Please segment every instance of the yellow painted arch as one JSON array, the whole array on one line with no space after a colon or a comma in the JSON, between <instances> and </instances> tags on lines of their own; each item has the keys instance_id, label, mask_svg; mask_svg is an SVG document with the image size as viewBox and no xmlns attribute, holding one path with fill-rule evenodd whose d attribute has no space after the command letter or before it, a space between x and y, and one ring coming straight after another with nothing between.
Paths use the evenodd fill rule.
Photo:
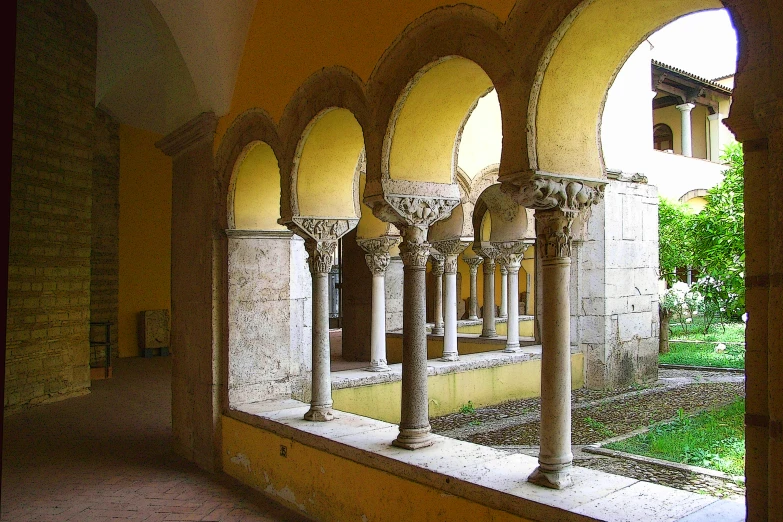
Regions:
<instances>
[{"instance_id":1,"label":"yellow painted arch","mask_svg":"<svg viewBox=\"0 0 783 522\"><path fill-rule=\"evenodd\" d=\"M235 177L233 195L233 224L233 228L241 230L286 230L283 226L278 224L280 200L280 173L277 159L272 149L268 144L261 142L254 142L248 146L240 158L235 169Z\"/></svg>"},{"instance_id":2,"label":"yellow painted arch","mask_svg":"<svg viewBox=\"0 0 783 522\"><path fill-rule=\"evenodd\" d=\"M420 73L411 83L406 93L401 98L387 139L391 140L386 168L391 179L400 180L451 183L455 167L455 148L457 137L468 114L478 98L494 86L484 70L473 61L459 57L451 57L439 62Z\"/></svg>"},{"instance_id":3,"label":"yellow painted arch","mask_svg":"<svg viewBox=\"0 0 783 522\"><path fill-rule=\"evenodd\" d=\"M557 34L562 36L548 62L544 61L539 74L543 76L538 97L532 96L529 117L535 124L534 150L539 171L590 177L603 177L603 163L600 142L600 121L607 92L617 72L630 54L644 38L662 26L684 15L697 11L723 7L719 0L587 0L581 4L575 17L569 17Z\"/></svg>"},{"instance_id":4,"label":"yellow painted arch","mask_svg":"<svg viewBox=\"0 0 783 522\"><path fill-rule=\"evenodd\" d=\"M364 146L364 139L362 129L353 114L348 109L334 108L322 112L312 123L305 132L300 143L300 152L295 173L295 193L297 198L298 214L303 216L338 217L358 217L355 202L355 191L359 189L355 184L358 162Z\"/></svg>"}]
</instances>

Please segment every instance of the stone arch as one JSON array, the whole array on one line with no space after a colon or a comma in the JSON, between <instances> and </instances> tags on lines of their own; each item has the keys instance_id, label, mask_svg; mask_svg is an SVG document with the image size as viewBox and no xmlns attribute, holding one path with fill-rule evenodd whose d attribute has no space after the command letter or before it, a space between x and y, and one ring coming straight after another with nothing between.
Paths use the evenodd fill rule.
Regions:
<instances>
[{"instance_id":1,"label":"stone arch","mask_svg":"<svg viewBox=\"0 0 783 522\"><path fill-rule=\"evenodd\" d=\"M219 199L221 226L224 230L236 228L234 208L237 180L244 176L240 175L241 167L251 150L261 146L264 153L264 173L256 173L268 179L269 174L277 177L271 184L276 189L274 194L262 194L265 221L269 226L265 229L274 230L280 229L276 224L270 223L270 213L276 214L275 221L279 218L280 173L278 160L282 148L276 127L267 113L261 109L251 109L237 117L222 139L215 158L215 165L221 197ZM265 208L272 204L272 209ZM265 185L265 189L271 188Z\"/></svg>"},{"instance_id":2,"label":"stone arch","mask_svg":"<svg viewBox=\"0 0 783 522\"><path fill-rule=\"evenodd\" d=\"M493 87L497 90L503 108L504 134L503 155L512 158L521 150L522 137L512 129L521 122L514 114L524 114L514 106L520 106L520 94L513 70L509 65L509 48L500 35L501 24L495 16L479 8L461 5L435 9L412 23L388 49L377 65L368 82L368 97L376 111L376 128L368 147L368 186L375 195L381 193L381 179L399 179L406 182L412 178L443 183L455 182L454 153L460 130L477 100ZM434 163L431 156L423 163L428 165L423 176L417 172L412 174L405 162L395 165L396 160L407 156L402 145L407 126L421 116L424 111L414 111L414 107L442 87L446 77L459 77L463 86L449 86L457 96L451 104L445 103L436 111L440 114L449 113L448 125L441 121L439 132L425 131L430 137L436 134L440 146L426 150L429 155L438 158ZM518 160L509 160L509 165L518 164ZM519 146L514 145L515 138L520 140ZM393 144L392 137L399 139Z\"/></svg>"},{"instance_id":3,"label":"stone arch","mask_svg":"<svg viewBox=\"0 0 783 522\"><path fill-rule=\"evenodd\" d=\"M541 56L531 89L527 118L528 124L528 155L530 159L530 170L595 178L604 177L605 173L600 136L600 123L607 92L622 65L635 48L649 35L664 25L680 17L697 11L724 7L720 0L693 0L687 3L664 0L653 2L628 2L616 0L586 0L579 4L559 23ZM601 38L599 34L612 33L614 38Z\"/></svg>"},{"instance_id":4,"label":"stone arch","mask_svg":"<svg viewBox=\"0 0 783 522\"><path fill-rule=\"evenodd\" d=\"M287 106L278 127L285 143L281 166L281 223L290 223L293 217L302 215L335 218L358 218L360 211L358 203L359 175L366 138L366 129L371 128L370 115L361 81L354 73L343 67L325 68L310 77L296 92Z\"/></svg>"},{"instance_id":5,"label":"stone arch","mask_svg":"<svg viewBox=\"0 0 783 522\"><path fill-rule=\"evenodd\" d=\"M510 195L502 190L500 184L495 183L484 190L478 197L474 209L472 221L474 230L474 250L491 242L511 242L520 241L526 238L530 229L531 221L525 208L519 206ZM491 235L485 238L487 230Z\"/></svg>"}]
</instances>

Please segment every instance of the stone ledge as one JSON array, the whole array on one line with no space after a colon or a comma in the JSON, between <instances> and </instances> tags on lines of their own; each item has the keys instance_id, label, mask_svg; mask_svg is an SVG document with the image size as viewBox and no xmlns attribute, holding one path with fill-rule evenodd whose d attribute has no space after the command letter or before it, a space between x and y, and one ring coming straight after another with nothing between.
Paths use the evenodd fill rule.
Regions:
<instances>
[{"instance_id":1,"label":"stone ledge","mask_svg":"<svg viewBox=\"0 0 783 522\"><path fill-rule=\"evenodd\" d=\"M427 360L427 376L448 374L520 363L541 357L541 346L530 346L521 349L519 353L510 354L497 351L460 355L460 360L447 362L436 359ZM332 390L399 381L402 379L402 363L389 364L390 371L386 372L369 372L363 369L347 370L331 373L332 385ZM493 339L482 339L488 342Z\"/></svg>"},{"instance_id":2,"label":"stone ledge","mask_svg":"<svg viewBox=\"0 0 783 522\"><path fill-rule=\"evenodd\" d=\"M413 452L390 445L399 430L395 425L335 410L335 420L327 423L315 423L302 420L309 405L292 400L285 401L246 404L226 412L228 417L329 454L467 499L473 502L520 516L540 520L633 520L639 522L658 520L696 520L709 513L725 511L728 507L734 512L744 512L744 507L739 504L602 472L577 467L573 469L574 487L559 491L540 487L527 482L527 476L537 467L537 460L530 456L515 454L435 435L433 446Z\"/></svg>"}]
</instances>

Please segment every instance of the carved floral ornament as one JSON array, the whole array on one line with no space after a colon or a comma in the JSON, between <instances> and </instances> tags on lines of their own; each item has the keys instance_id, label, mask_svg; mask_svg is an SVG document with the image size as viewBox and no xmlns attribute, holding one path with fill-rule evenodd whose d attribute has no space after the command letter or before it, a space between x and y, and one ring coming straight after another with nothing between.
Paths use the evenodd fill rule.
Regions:
<instances>
[{"instance_id":1,"label":"carved floral ornament","mask_svg":"<svg viewBox=\"0 0 783 522\"><path fill-rule=\"evenodd\" d=\"M438 276L443 275L445 268L446 256L443 255L431 249L430 254L432 261L432 271L433 275Z\"/></svg>"},{"instance_id":2,"label":"carved floral ornament","mask_svg":"<svg viewBox=\"0 0 783 522\"><path fill-rule=\"evenodd\" d=\"M434 242L434 246L444 257L444 273L453 274L457 272L458 255L464 251L468 247L470 243L457 238Z\"/></svg>"},{"instance_id":3,"label":"carved floral ornament","mask_svg":"<svg viewBox=\"0 0 783 522\"><path fill-rule=\"evenodd\" d=\"M478 266L483 262L483 258L477 256L475 257L463 257L463 259L469 267L471 274L475 274L478 270Z\"/></svg>"},{"instance_id":4,"label":"carved floral ornament","mask_svg":"<svg viewBox=\"0 0 783 522\"><path fill-rule=\"evenodd\" d=\"M437 221L447 218L455 207L460 203L460 199L454 199L418 196L387 195L384 199L399 218L401 218L403 225L422 227L428 227Z\"/></svg>"},{"instance_id":5,"label":"carved floral ornament","mask_svg":"<svg viewBox=\"0 0 783 522\"><path fill-rule=\"evenodd\" d=\"M374 238L357 239L357 242L362 249L369 254L379 254L388 253L390 249L401 241L401 237L397 236L382 236Z\"/></svg>"},{"instance_id":6,"label":"carved floral ornament","mask_svg":"<svg viewBox=\"0 0 783 522\"><path fill-rule=\"evenodd\" d=\"M501 266L502 268L512 272L518 271L525 252L529 247L530 245L521 241L511 241L507 242L493 242L492 247L498 251L497 261Z\"/></svg>"},{"instance_id":7,"label":"carved floral ornament","mask_svg":"<svg viewBox=\"0 0 783 522\"><path fill-rule=\"evenodd\" d=\"M337 240L349 231L357 226L359 220L356 218L330 218L308 217L295 216L292 219L297 228L302 231L311 238L317 240Z\"/></svg>"},{"instance_id":8,"label":"carved floral ornament","mask_svg":"<svg viewBox=\"0 0 783 522\"><path fill-rule=\"evenodd\" d=\"M334 261L337 244L337 239L320 241L309 238L305 240L305 247L308 254L308 262L311 273L316 274L316 273L325 274L331 271Z\"/></svg>"}]
</instances>

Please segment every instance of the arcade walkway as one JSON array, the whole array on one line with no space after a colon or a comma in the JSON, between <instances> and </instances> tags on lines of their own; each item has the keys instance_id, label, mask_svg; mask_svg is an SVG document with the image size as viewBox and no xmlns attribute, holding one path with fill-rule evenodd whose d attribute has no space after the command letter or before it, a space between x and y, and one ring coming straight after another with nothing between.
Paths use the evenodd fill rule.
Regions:
<instances>
[{"instance_id":1,"label":"arcade walkway","mask_svg":"<svg viewBox=\"0 0 783 522\"><path fill-rule=\"evenodd\" d=\"M4 419L0 521L107 521L111 520L154 521L302 521L307 520L224 475L212 475L174 455L171 450L171 358L147 358L116 359L113 379L94 381L90 395L38 407Z\"/></svg>"}]
</instances>

